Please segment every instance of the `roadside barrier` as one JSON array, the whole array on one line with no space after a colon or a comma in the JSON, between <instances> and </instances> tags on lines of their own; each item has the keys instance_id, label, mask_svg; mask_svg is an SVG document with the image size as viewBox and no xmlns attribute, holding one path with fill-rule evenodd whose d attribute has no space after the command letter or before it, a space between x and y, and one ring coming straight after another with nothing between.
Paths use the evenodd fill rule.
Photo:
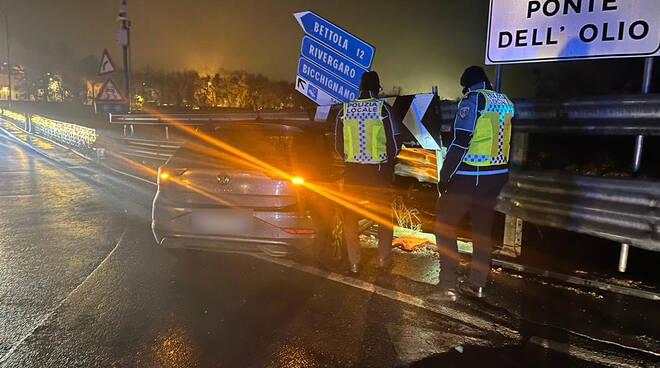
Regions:
<instances>
[{"instance_id":1,"label":"roadside barrier","mask_svg":"<svg viewBox=\"0 0 660 368\"><path fill-rule=\"evenodd\" d=\"M1 109L0 114L6 119L25 131L47 138L58 143L76 150L85 155L91 157L95 157L96 153L94 145L99 135L96 130L72 123L62 122L38 115L21 113L6 109Z\"/></svg>"},{"instance_id":2,"label":"roadside barrier","mask_svg":"<svg viewBox=\"0 0 660 368\"><path fill-rule=\"evenodd\" d=\"M514 172L510 178L509 183L501 193L498 211L541 225L555 227L586 234L653 251L660 251L660 183L651 181L631 179L617 179L559 175L555 173L545 172Z\"/></svg>"},{"instance_id":3,"label":"roadside barrier","mask_svg":"<svg viewBox=\"0 0 660 368\"><path fill-rule=\"evenodd\" d=\"M32 115L30 118L30 125L33 133L50 139L57 142L76 149L83 153L90 154L94 152L93 146L98 137L96 130L78 125L54 120L37 115Z\"/></svg>"},{"instance_id":4,"label":"roadside barrier","mask_svg":"<svg viewBox=\"0 0 660 368\"><path fill-rule=\"evenodd\" d=\"M155 165L159 165L165 162L184 142L174 141L149 140L134 138L125 138L114 138L110 149L123 156L140 161L143 160L153 161Z\"/></svg>"}]
</instances>

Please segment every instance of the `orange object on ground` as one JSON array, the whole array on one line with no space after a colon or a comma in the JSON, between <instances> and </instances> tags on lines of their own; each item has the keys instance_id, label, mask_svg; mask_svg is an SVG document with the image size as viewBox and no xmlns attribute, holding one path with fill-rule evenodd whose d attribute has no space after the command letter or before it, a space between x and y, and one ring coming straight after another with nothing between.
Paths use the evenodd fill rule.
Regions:
<instances>
[{"instance_id":1,"label":"orange object on ground","mask_svg":"<svg viewBox=\"0 0 660 368\"><path fill-rule=\"evenodd\" d=\"M402 236L397 238L393 242L393 246L394 246L406 251L413 251L419 248L428 243L432 243L427 239L410 236Z\"/></svg>"}]
</instances>

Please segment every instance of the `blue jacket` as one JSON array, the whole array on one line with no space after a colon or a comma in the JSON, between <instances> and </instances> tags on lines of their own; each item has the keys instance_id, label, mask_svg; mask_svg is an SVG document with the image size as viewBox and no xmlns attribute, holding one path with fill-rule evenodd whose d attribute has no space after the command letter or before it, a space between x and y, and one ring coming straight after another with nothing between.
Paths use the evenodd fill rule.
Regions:
<instances>
[{"instance_id":1,"label":"blue jacket","mask_svg":"<svg viewBox=\"0 0 660 368\"><path fill-rule=\"evenodd\" d=\"M445 183L449 183L454 175L463 175L467 174L476 176L485 175L491 175L508 170L508 165L504 167L501 165L493 166L477 167L469 165L463 162L465 156L469 149L477 120L486 106L486 98L481 94L473 91L489 87L485 82L481 82L469 87L465 97L460 101L453 126L453 138L448 147L447 155L440 173L439 181Z\"/></svg>"}]
</instances>

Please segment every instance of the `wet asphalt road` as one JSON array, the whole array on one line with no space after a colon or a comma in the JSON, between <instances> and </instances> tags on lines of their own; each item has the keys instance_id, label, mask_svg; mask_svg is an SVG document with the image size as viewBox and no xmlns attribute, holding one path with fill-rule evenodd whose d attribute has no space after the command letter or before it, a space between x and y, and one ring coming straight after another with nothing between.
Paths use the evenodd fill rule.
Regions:
<instances>
[{"instance_id":1,"label":"wet asphalt road","mask_svg":"<svg viewBox=\"0 0 660 368\"><path fill-rule=\"evenodd\" d=\"M391 366L401 361L397 352L414 343L415 333L420 331L432 336L438 331L463 332L490 345L506 343L491 338L491 333L441 319L429 312L323 279L247 256L190 252L169 253L155 246L149 228L149 189L134 183L117 181L108 190L107 181L113 178L84 171L82 167L53 163L4 137L0 137L0 227L0 267L2 339L0 345L0 362L3 367L238 367ZM448 333L447 350L459 342L455 335Z\"/></svg>"},{"instance_id":2,"label":"wet asphalt road","mask_svg":"<svg viewBox=\"0 0 660 368\"><path fill-rule=\"evenodd\" d=\"M154 188L101 173L71 159L65 164L52 162L0 134L0 367L312 367L469 366L489 364L493 366L559 366L591 366L584 362L538 348L496 330L497 325L518 329L520 324L506 317L510 311L473 307L480 318L497 321L491 328L450 316L335 281L246 255L187 252L168 252L155 247L149 228L150 201ZM363 277L390 290L410 292L428 287L410 280L384 279L367 272ZM464 353L452 349L460 344Z\"/></svg>"}]
</instances>

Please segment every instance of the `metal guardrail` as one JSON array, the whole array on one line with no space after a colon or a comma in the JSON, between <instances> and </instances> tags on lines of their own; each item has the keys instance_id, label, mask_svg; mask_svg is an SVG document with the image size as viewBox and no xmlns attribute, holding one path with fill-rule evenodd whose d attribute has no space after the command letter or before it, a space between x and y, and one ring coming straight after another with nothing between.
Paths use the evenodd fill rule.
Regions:
<instances>
[{"instance_id":1,"label":"metal guardrail","mask_svg":"<svg viewBox=\"0 0 660 368\"><path fill-rule=\"evenodd\" d=\"M648 95L627 95L580 98L561 100L514 100L516 115L513 122L516 132L527 133L545 132L552 133L569 133L611 135L660 135L660 94L650 94ZM440 108L444 130L448 130L453 121L457 107L455 102L449 101L442 101Z\"/></svg>"},{"instance_id":2,"label":"metal guardrail","mask_svg":"<svg viewBox=\"0 0 660 368\"><path fill-rule=\"evenodd\" d=\"M94 144L98 136L96 130L74 124L57 121L37 115L30 116L30 126L32 131L36 134L81 151L85 153L92 153Z\"/></svg>"},{"instance_id":3,"label":"metal guardrail","mask_svg":"<svg viewBox=\"0 0 660 368\"><path fill-rule=\"evenodd\" d=\"M5 109L1 109L0 114L6 119L12 122L18 127L27 131L49 139L58 143L79 151L84 154L91 156L95 156L94 147L98 135L97 130L75 124L58 121L40 115L25 113L21 113L11 110Z\"/></svg>"},{"instance_id":4,"label":"metal guardrail","mask_svg":"<svg viewBox=\"0 0 660 368\"><path fill-rule=\"evenodd\" d=\"M313 121L313 116L306 112L238 112L234 113L227 113L207 114L203 113L197 114L110 114L110 124L158 125L175 124L192 125L200 125L217 122L234 121L278 120L297 121Z\"/></svg>"},{"instance_id":5,"label":"metal guardrail","mask_svg":"<svg viewBox=\"0 0 660 368\"><path fill-rule=\"evenodd\" d=\"M154 161L152 162L157 165L164 163L184 143L176 141L150 140L131 138L113 138L109 144L104 144L105 148L112 152L126 157L132 159Z\"/></svg>"},{"instance_id":6,"label":"metal guardrail","mask_svg":"<svg viewBox=\"0 0 660 368\"><path fill-rule=\"evenodd\" d=\"M615 179L599 177L575 176L559 172L519 172L512 175L508 184L501 193L497 209L508 215L505 243L514 247L521 247L522 229L522 220L546 226L554 227L607 239L621 243L619 270L625 272L629 245L653 251L660 251L660 239L658 227L658 214L660 182L634 179ZM608 96L557 101L516 101L516 117L514 121L514 138L512 144L512 162L522 166L525 161L529 134L638 135L660 135L660 95L628 95L624 96Z\"/></svg>"},{"instance_id":7,"label":"metal guardrail","mask_svg":"<svg viewBox=\"0 0 660 368\"><path fill-rule=\"evenodd\" d=\"M563 100L513 100L516 107L516 116L513 123L517 132L542 132L617 135L660 135L660 94L651 95L625 95L567 99ZM306 121L314 121L314 116L308 112L240 112L236 113L194 114L110 114L110 124L139 125L173 125L173 123L187 125L203 125L209 123L227 121L273 120ZM439 102L439 108L430 108L426 113L435 115L423 120L442 124L442 131L449 132L457 109L457 102L444 100Z\"/></svg>"},{"instance_id":8,"label":"metal guardrail","mask_svg":"<svg viewBox=\"0 0 660 368\"><path fill-rule=\"evenodd\" d=\"M517 116L515 125L517 130L521 132L542 132L575 133L609 135L660 135L660 95L630 95L626 96L606 96L595 99L580 99L561 101L518 101L516 105Z\"/></svg>"},{"instance_id":9,"label":"metal guardrail","mask_svg":"<svg viewBox=\"0 0 660 368\"><path fill-rule=\"evenodd\" d=\"M570 176L547 172L513 172L507 185L501 194L497 209L510 215L515 216L540 225L555 227L586 234L653 251L660 251L660 183L642 180L587 177L581 176Z\"/></svg>"},{"instance_id":10,"label":"metal guardrail","mask_svg":"<svg viewBox=\"0 0 660 368\"><path fill-rule=\"evenodd\" d=\"M25 114L15 112L11 110L5 109L0 109L0 114L5 117L18 123L26 124L27 118Z\"/></svg>"},{"instance_id":11,"label":"metal guardrail","mask_svg":"<svg viewBox=\"0 0 660 368\"><path fill-rule=\"evenodd\" d=\"M289 123L294 122L314 122L314 116L308 112L235 112L231 113L216 113L212 114L206 113L184 114L180 113L168 114L109 114L110 129L121 127L122 136L127 137L138 136L148 139L153 132L148 130L153 128L162 129L162 137L169 141L170 134L183 126L198 128L208 124L237 121L245 122L250 121L270 121L285 122ZM146 137L144 132L145 128L147 130Z\"/></svg>"}]
</instances>

